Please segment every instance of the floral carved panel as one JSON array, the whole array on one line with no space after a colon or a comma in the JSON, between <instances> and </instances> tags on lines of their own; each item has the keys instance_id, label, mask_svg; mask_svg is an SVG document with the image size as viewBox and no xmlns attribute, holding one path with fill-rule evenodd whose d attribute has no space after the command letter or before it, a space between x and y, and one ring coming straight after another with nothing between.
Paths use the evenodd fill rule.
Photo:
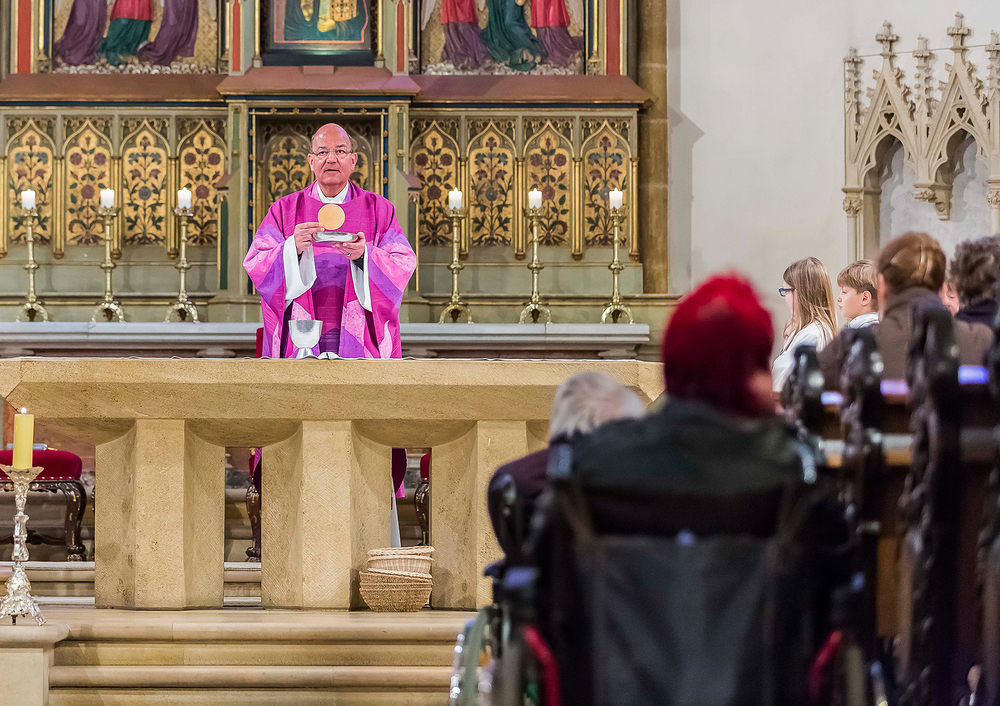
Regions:
<instances>
[{"instance_id":1,"label":"floral carved panel","mask_svg":"<svg viewBox=\"0 0 1000 706\"><path fill-rule=\"evenodd\" d=\"M100 190L111 187L111 144L106 135L99 131L88 121L75 133L67 138L65 145L66 177L66 227L68 244L76 246L93 246L103 244L104 229L103 220L97 213L100 201Z\"/></svg>"},{"instance_id":2,"label":"floral carved panel","mask_svg":"<svg viewBox=\"0 0 1000 706\"><path fill-rule=\"evenodd\" d=\"M453 137L447 133L437 121L432 121L423 132L414 138L411 144L411 167L422 182L419 199L420 211L419 231L421 244L432 246L450 245L452 236L452 224L448 214L448 192L456 188L458 183L458 147Z\"/></svg>"},{"instance_id":3,"label":"floral carved panel","mask_svg":"<svg viewBox=\"0 0 1000 706\"><path fill-rule=\"evenodd\" d=\"M188 222L187 236L189 244L210 246L215 245L218 237L217 211L218 207L218 193L216 185L224 173L225 165L225 153L223 140L202 121L181 141L179 153L180 160L180 185L192 191L192 216Z\"/></svg>"},{"instance_id":4,"label":"floral carved panel","mask_svg":"<svg viewBox=\"0 0 1000 706\"><path fill-rule=\"evenodd\" d=\"M630 157L627 141L608 124L604 123L601 127L593 132L583 145L584 192L584 241L587 246L610 246L613 241L613 230L607 205L609 192L614 189L626 191ZM622 224L622 237L627 229L627 219ZM629 198L627 194L624 199L628 204Z\"/></svg>"},{"instance_id":5,"label":"floral carved panel","mask_svg":"<svg viewBox=\"0 0 1000 706\"><path fill-rule=\"evenodd\" d=\"M289 130L273 136L267 143L264 152L264 167L266 176L267 206L282 197L304 188L311 180L311 174L307 159L307 155L310 150L309 139L304 135Z\"/></svg>"},{"instance_id":6,"label":"floral carved panel","mask_svg":"<svg viewBox=\"0 0 1000 706\"><path fill-rule=\"evenodd\" d=\"M129 245L164 245L166 240L166 206L167 163L168 153L166 143L161 134L152 130L149 125L145 124L125 140L122 156L125 197L122 202L124 233L123 242Z\"/></svg>"},{"instance_id":7,"label":"floral carved panel","mask_svg":"<svg viewBox=\"0 0 1000 706\"><path fill-rule=\"evenodd\" d=\"M539 224L539 242L543 245L556 246L568 243L571 214L571 176L572 150L570 142L549 123L543 128L532 137L525 147L525 159L528 190L537 189L542 193L542 217Z\"/></svg>"},{"instance_id":8,"label":"floral carved panel","mask_svg":"<svg viewBox=\"0 0 1000 706\"><path fill-rule=\"evenodd\" d=\"M51 138L34 120L27 120L16 134L8 141L7 154L8 171L7 176L7 197L11 219L10 243L25 243L27 232L27 220L20 212L20 193L30 188L35 191L39 218L32 234L36 242L45 244L50 242L52 229L52 192L54 164L54 150Z\"/></svg>"},{"instance_id":9,"label":"floral carved panel","mask_svg":"<svg viewBox=\"0 0 1000 706\"><path fill-rule=\"evenodd\" d=\"M513 203L512 194L515 152L512 141L498 129L494 122L490 121L485 129L472 139L469 145L469 167L472 196L470 213L471 217L471 240L473 245L510 245L513 216Z\"/></svg>"}]
</instances>

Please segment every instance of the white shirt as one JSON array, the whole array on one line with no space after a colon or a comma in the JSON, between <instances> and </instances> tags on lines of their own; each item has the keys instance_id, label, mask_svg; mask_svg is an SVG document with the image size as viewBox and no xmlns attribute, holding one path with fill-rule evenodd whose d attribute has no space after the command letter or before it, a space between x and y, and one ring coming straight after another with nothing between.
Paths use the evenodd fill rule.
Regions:
<instances>
[{"instance_id":1,"label":"white shirt","mask_svg":"<svg viewBox=\"0 0 1000 706\"><path fill-rule=\"evenodd\" d=\"M797 332L790 342L787 342L782 351L775 360L772 367L773 385L773 391L780 392L794 365L794 352L799 345L814 345L818 353L833 339L833 334L817 322L812 322Z\"/></svg>"},{"instance_id":2,"label":"white shirt","mask_svg":"<svg viewBox=\"0 0 1000 706\"><path fill-rule=\"evenodd\" d=\"M879 322L879 316L878 312L868 312L852 319L848 322L847 327L854 329L862 328L870 326Z\"/></svg>"},{"instance_id":3,"label":"white shirt","mask_svg":"<svg viewBox=\"0 0 1000 706\"><path fill-rule=\"evenodd\" d=\"M283 248L283 264L286 286L286 305L310 289L316 281L315 257L312 247L307 248L299 259L293 238L289 237L285 241ZM360 264L356 265L352 262L350 270L357 297L364 309L371 311L370 285L367 267L368 245L360 259ZM324 203L342 204L346 201L350 185L346 184L342 191L330 198L324 195L317 182L314 186L314 196Z\"/></svg>"}]
</instances>

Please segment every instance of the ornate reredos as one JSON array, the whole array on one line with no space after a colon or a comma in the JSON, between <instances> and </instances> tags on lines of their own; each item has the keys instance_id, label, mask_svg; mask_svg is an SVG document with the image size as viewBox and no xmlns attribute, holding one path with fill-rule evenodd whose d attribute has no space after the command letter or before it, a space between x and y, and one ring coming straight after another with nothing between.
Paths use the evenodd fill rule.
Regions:
<instances>
[{"instance_id":1,"label":"ornate reredos","mask_svg":"<svg viewBox=\"0 0 1000 706\"><path fill-rule=\"evenodd\" d=\"M970 32L961 13L956 13L954 25L946 29L952 46L941 51L952 51L951 62L944 65L945 79L935 82L935 56L926 37L918 36L916 50L900 53L895 49L900 40L887 20L876 37L883 50L868 60L880 63L873 73L873 83L866 87L862 72L867 60L852 47L845 59L845 160L844 211L854 220L864 211L865 199L873 198L883 157L896 140L902 148L904 161L916 173L914 198L933 204L941 221L950 219L952 162L958 144L968 136L976 142L978 158L989 167L988 190L995 230L1000 219L1000 36L995 30L987 45L970 45ZM987 80L979 79L976 65L969 59L969 49L983 48L988 59ZM913 58L914 78L909 84L899 63L901 54ZM859 229L855 234L855 256L862 256L865 237Z\"/></svg>"}]
</instances>

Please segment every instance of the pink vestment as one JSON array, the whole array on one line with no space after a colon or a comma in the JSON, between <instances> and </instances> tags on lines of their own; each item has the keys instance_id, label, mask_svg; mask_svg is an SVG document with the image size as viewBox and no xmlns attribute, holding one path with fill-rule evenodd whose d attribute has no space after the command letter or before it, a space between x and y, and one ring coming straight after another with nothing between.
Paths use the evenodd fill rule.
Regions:
<instances>
[{"instance_id":1,"label":"pink vestment","mask_svg":"<svg viewBox=\"0 0 1000 706\"><path fill-rule=\"evenodd\" d=\"M310 289L286 306L286 289L282 253L285 240L292 236L296 223L316 222L323 203L315 197L315 185L276 200L259 226L244 263L245 268L261 296L264 326L263 355L267 357L291 357L295 351L287 333L283 352L281 343L288 319L301 320L317 319L323 321L321 341L313 353L331 352L346 358L401 358L399 311L402 297L416 264L415 255L398 223L392 204L383 197L350 184L347 200L343 204L345 222L339 230L343 232L363 232L366 242L366 260L371 296L371 311L365 310L356 293L350 269L357 266L327 243L313 242L317 279Z\"/></svg>"}]
</instances>

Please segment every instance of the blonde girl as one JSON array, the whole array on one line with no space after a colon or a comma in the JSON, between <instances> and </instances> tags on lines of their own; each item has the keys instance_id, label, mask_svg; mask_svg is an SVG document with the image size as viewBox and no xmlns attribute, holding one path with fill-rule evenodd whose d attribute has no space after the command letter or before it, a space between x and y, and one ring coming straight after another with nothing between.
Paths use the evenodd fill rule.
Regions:
<instances>
[{"instance_id":1,"label":"blonde girl","mask_svg":"<svg viewBox=\"0 0 1000 706\"><path fill-rule=\"evenodd\" d=\"M820 352L835 336L836 328L832 287L828 273L821 261L814 257L809 257L790 264L783 274L784 287L779 288L779 292L791 309L791 318L785 329L785 336L781 352L773 363L772 370L775 392L780 391L792 369L794 352L797 347L804 344L813 345Z\"/></svg>"}]
</instances>

